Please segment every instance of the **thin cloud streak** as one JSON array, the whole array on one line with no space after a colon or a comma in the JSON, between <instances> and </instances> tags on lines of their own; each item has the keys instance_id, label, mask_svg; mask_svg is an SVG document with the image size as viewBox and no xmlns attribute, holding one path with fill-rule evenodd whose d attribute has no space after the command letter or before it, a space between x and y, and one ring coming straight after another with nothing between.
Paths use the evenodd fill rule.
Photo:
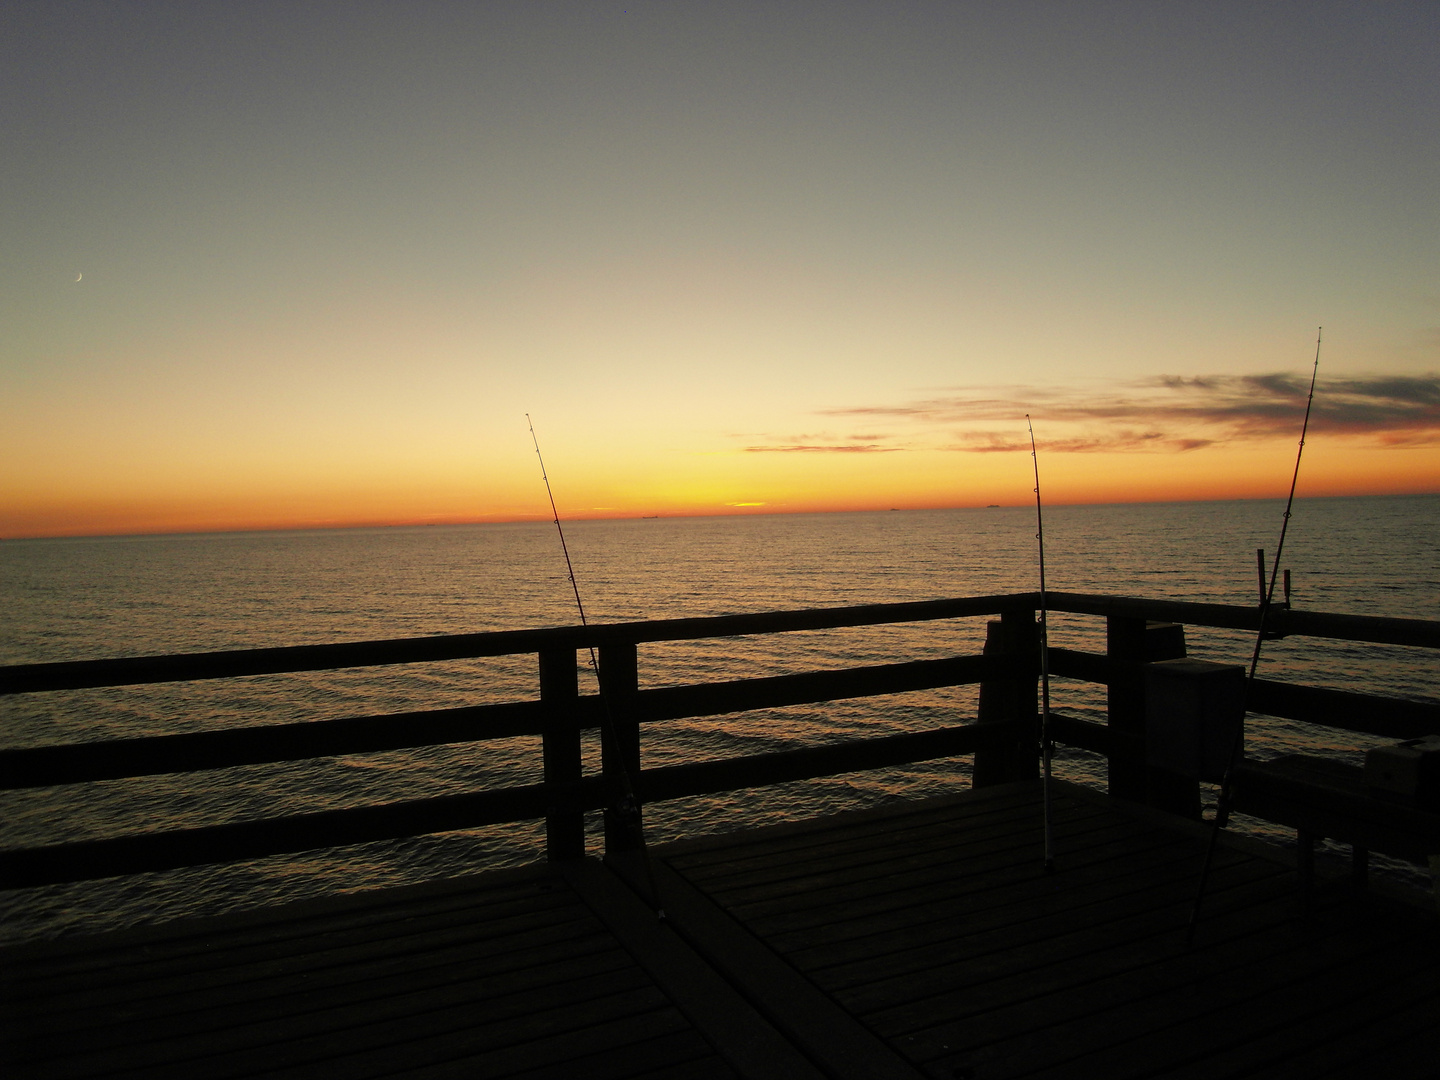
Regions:
<instances>
[{"instance_id":1,"label":"thin cloud streak","mask_svg":"<svg viewBox=\"0 0 1440 1080\"><path fill-rule=\"evenodd\" d=\"M1047 451L1070 453L1119 452L1187 452L1222 443L1294 435L1303 415L1310 380L1284 372L1232 376L1169 376L1120 386L1110 393L1073 389L977 388L975 393L933 398L897 406L864 406L826 411L826 415L886 419L951 429L942 449L976 453L1010 452L1028 448L1028 442L987 429L998 423L1015 424L1028 413L1046 424L1081 428L1044 440ZM1440 446L1440 376L1375 375L1322 379L1317 383L1311 431L1366 439L1385 447L1411 448Z\"/></svg>"},{"instance_id":2,"label":"thin cloud streak","mask_svg":"<svg viewBox=\"0 0 1440 1080\"><path fill-rule=\"evenodd\" d=\"M754 445L745 447L743 452L752 453L884 453L901 451L903 447L883 446L872 444L849 444L833 445L811 444L785 444L783 445Z\"/></svg>"}]
</instances>

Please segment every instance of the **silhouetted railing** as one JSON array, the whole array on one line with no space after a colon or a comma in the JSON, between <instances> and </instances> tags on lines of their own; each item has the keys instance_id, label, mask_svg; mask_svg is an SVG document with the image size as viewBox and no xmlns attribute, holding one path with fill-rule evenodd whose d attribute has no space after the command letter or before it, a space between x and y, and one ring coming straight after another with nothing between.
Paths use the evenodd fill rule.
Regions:
<instances>
[{"instance_id":1,"label":"silhouetted railing","mask_svg":"<svg viewBox=\"0 0 1440 1080\"><path fill-rule=\"evenodd\" d=\"M550 859L583 856L585 812L605 810L607 848L628 848L639 842L618 804L627 781L642 804L942 758L974 755L974 784L982 786L1036 776L1037 593L1024 593L937 601L195 654L0 667L0 695L527 654L537 657L539 698L497 704L0 751L0 788L31 788L529 735L540 737L544 782L374 805L0 852L0 884L14 888L237 860L544 818ZM1155 798L1156 776L1144 761L1143 670L1159 639L1174 643L1159 621L1256 631L1259 613L1253 608L1050 592L1049 609L1106 618L1107 653L1051 649L1052 674L1107 684L1111 701L1108 725L1058 715L1054 724L1058 740L1108 755L1112 794L1180 807L1189 795ZM997 615L983 654L639 690L639 644ZM979 714L974 721L936 729L758 755L640 769L640 731L645 723L981 683ZM1251 710L1396 738L1440 731L1440 706L1260 680L1248 701ZM1266 624L1276 632L1432 648L1440 647L1440 622L1283 611ZM577 651L596 647L602 695L578 693ZM599 774L582 773L581 733L601 730L602 763Z\"/></svg>"}]
</instances>

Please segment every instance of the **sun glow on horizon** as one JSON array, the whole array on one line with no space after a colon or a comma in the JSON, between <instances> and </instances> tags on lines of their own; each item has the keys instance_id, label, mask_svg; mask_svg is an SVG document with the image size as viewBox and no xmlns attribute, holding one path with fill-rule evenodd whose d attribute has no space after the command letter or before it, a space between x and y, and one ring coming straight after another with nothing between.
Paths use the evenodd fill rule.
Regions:
<instances>
[{"instance_id":1,"label":"sun glow on horizon","mask_svg":"<svg viewBox=\"0 0 1440 1080\"><path fill-rule=\"evenodd\" d=\"M324 490L298 485L282 496L265 487L178 491L167 498L114 492L63 499L38 493L5 508L0 538L121 535L549 521L552 516L539 475L527 471L502 485L407 484ZM833 455L807 465L797 482L785 469L764 468L731 484L755 493L749 497L730 497L716 483L657 483L654 489L625 484L625 497L616 498L616 484L596 484L592 475L576 490L567 479L555 483L561 520L771 513L777 514L960 508L1019 504L1034 496L1029 452L975 455L951 453L887 455L908 460L862 482ZM1040 452L1042 491L1048 505L1278 498L1287 493L1296 447L1274 440L1264 444L1183 454L1093 454ZM1440 490L1440 451L1410 450L1409 468L1383 477L1395 451L1328 444L1312 436L1305 449L1298 491L1301 497L1434 493Z\"/></svg>"}]
</instances>

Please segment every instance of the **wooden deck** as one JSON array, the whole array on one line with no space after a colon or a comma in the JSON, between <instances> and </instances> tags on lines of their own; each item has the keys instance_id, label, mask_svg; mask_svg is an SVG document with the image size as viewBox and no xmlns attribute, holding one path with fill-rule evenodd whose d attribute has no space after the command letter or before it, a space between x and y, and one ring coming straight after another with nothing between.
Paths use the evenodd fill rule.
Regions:
<instances>
[{"instance_id":1,"label":"wooden deck","mask_svg":"<svg viewBox=\"0 0 1440 1080\"><path fill-rule=\"evenodd\" d=\"M669 845L642 856L553 864L139 931L21 947L3 954L4 1076L21 1077L585 1077L1029 1077L1432 1076L1440 1066L1433 1038L1440 1020L1440 929L1433 914L1375 897L1322 890L1302 921L1295 871L1237 845L1221 848L1195 947L1183 941L1203 843L1199 830L1152 812L1124 810L1101 795L1057 784L1057 871L1041 868L1039 788L1025 783L824 820ZM667 916L662 924L646 904L655 893Z\"/></svg>"}]
</instances>

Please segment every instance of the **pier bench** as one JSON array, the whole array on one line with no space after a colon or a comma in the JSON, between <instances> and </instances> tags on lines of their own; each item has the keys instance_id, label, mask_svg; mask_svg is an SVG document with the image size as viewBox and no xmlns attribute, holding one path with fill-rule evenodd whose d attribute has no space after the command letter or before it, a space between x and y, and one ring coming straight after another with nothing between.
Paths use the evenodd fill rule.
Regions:
<instances>
[{"instance_id":1,"label":"pier bench","mask_svg":"<svg viewBox=\"0 0 1440 1080\"><path fill-rule=\"evenodd\" d=\"M1358 884L1365 884L1370 851L1428 866L1440 901L1440 815L1405 803L1373 795L1364 787L1362 767L1314 755L1290 754L1266 762L1246 761L1237 768L1233 808L1297 830L1297 865L1307 892L1313 880L1315 842L1326 837L1351 846L1352 879Z\"/></svg>"}]
</instances>

